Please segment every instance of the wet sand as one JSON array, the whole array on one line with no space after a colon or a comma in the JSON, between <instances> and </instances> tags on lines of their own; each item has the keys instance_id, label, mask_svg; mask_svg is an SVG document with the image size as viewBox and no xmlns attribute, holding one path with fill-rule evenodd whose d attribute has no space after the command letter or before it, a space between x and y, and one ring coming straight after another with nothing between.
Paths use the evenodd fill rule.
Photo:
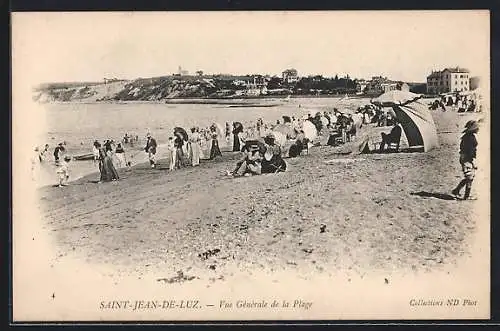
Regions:
<instances>
[{"instance_id":1,"label":"wet sand","mask_svg":"<svg viewBox=\"0 0 500 331\"><path fill-rule=\"evenodd\" d=\"M346 273L362 275L375 271L423 272L451 267L468 256L472 238L479 225L471 210L485 197L478 194L478 182L486 178L480 168L472 192L479 196L479 201L456 201L448 194L462 176L458 158L458 145L463 123L478 114L460 114L433 112L441 146L427 153L405 153L354 155L340 155L341 148L321 146L310 149L309 154L295 159L287 159L288 169L286 173L237 178L225 177L225 171L231 169L239 155L227 152L218 161L203 161L199 167L169 172L166 159L159 160L159 169L151 170L147 163L120 172L121 181L97 184L98 174L86 176L63 188L49 186L39 189L41 215L46 229L52 236L57 254L52 263L69 258L76 259L89 265L104 264L113 268L115 274L132 275L159 273L166 275L165 282L218 279L227 279L237 274L284 272L329 274ZM323 161L340 159L328 165ZM373 127L370 132L375 136L379 134Z\"/></svg>"}]
</instances>

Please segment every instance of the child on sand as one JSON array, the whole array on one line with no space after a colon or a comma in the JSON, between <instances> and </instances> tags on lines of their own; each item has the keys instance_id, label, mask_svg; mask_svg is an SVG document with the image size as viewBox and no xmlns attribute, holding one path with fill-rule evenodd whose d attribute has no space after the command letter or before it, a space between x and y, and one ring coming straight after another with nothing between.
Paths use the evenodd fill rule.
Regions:
<instances>
[{"instance_id":1,"label":"child on sand","mask_svg":"<svg viewBox=\"0 0 500 331\"><path fill-rule=\"evenodd\" d=\"M69 179L69 162L71 161L71 157L69 156L65 156L64 158L64 162L58 166L57 171L57 172L59 176L59 183L58 187L67 186L67 183Z\"/></svg>"},{"instance_id":2,"label":"child on sand","mask_svg":"<svg viewBox=\"0 0 500 331\"><path fill-rule=\"evenodd\" d=\"M461 165L464 176L456 188L452 190L452 194L457 198L459 198L461 189L465 186L465 191L462 200L470 200L475 199L470 196L472 183L475 175L475 171L477 168L474 163L478 143L475 135L479 130L478 122L471 120L466 123L464 133L461 139L460 148L460 157L459 161Z\"/></svg>"}]
</instances>

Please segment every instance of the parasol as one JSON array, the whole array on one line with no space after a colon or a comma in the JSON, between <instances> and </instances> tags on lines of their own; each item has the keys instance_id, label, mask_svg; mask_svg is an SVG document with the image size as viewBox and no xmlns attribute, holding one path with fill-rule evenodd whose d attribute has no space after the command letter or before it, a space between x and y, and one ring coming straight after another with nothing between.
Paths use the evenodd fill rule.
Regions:
<instances>
[{"instance_id":1,"label":"parasol","mask_svg":"<svg viewBox=\"0 0 500 331\"><path fill-rule=\"evenodd\" d=\"M185 129L181 127L175 127L173 131L175 136L178 132L181 133L182 136L185 141L188 141L188 135Z\"/></svg>"},{"instance_id":2,"label":"parasol","mask_svg":"<svg viewBox=\"0 0 500 331\"><path fill-rule=\"evenodd\" d=\"M274 132L278 132L284 135L285 135L285 137L289 139L293 139L296 137L296 133L293 127L289 124L283 123L284 124L279 124L275 126L274 127L272 130Z\"/></svg>"},{"instance_id":3,"label":"parasol","mask_svg":"<svg viewBox=\"0 0 500 331\"><path fill-rule=\"evenodd\" d=\"M302 127L305 137L310 141L314 140L317 136L317 130L313 123L310 121L304 121Z\"/></svg>"},{"instance_id":4,"label":"parasol","mask_svg":"<svg viewBox=\"0 0 500 331\"><path fill-rule=\"evenodd\" d=\"M234 122L233 125L233 130L238 133L244 132L243 131L243 126L241 122Z\"/></svg>"}]
</instances>

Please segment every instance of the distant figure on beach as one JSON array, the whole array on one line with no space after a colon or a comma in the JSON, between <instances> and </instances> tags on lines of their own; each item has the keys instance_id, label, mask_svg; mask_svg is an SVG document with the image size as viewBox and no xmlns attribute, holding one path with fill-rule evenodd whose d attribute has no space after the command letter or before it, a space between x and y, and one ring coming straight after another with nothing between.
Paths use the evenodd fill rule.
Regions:
<instances>
[{"instance_id":1,"label":"distant figure on beach","mask_svg":"<svg viewBox=\"0 0 500 331\"><path fill-rule=\"evenodd\" d=\"M59 143L54 150L54 154L53 152L55 163L58 164L61 156L61 154L65 152L65 147L64 149L63 143Z\"/></svg>"},{"instance_id":2,"label":"distant figure on beach","mask_svg":"<svg viewBox=\"0 0 500 331\"><path fill-rule=\"evenodd\" d=\"M191 153L190 157L192 166L198 166L200 163L201 145L200 147L201 138L199 133L199 129L195 127L191 128L191 136L189 137L190 149ZM227 127L228 123L226 123L226 133L227 131Z\"/></svg>"},{"instance_id":3,"label":"distant figure on beach","mask_svg":"<svg viewBox=\"0 0 500 331\"><path fill-rule=\"evenodd\" d=\"M121 143L118 143L116 148L115 150L115 154L118 168L121 168L126 166L126 161L125 152L123 148Z\"/></svg>"},{"instance_id":4,"label":"distant figure on beach","mask_svg":"<svg viewBox=\"0 0 500 331\"><path fill-rule=\"evenodd\" d=\"M71 157L67 155L64 158L64 162L58 166L56 171L58 175L59 180L59 184L58 187L67 186L67 184L69 180L70 175L69 166L69 162L71 161Z\"/></svg>"},{"instance_id":5,"label":"distant figure on beach","mask_svg":"<svg viewBox=\"0 0 500 331\"><path fill-rule=\"evenodd\" d=\"M259 118L257 121L256 126L258 133L258 135L261 135L263 125L263 121L262 118Z\"/></svg>"},{"instance_id":6,"label":"distant figure on beach","mask_svg":"<svg viewBox=\"0 0 500 331\"><path fill-rule=\"evenodd\" d=\"M148 153L148 157L150 164L151 168L155 168L156 166L156 162L155 158L157 146L156 140L152 137L150 133L148 132L146 136L147 140L145 148L145 152Z\"/></svg>"},{"instance_id":7,"label":"distant figure on beach","mask_svg":"<svg viewBox=\"0 0 500 331\"><path fill-rule=\"evenodd\" d=\"M462 200L475 199L470 196L472 184L475 176L475 171L477 168L475 164L476 155L478 143L475 134L477 134L479 130L479 126L477 121L471 120L466 123L465 127L464 134L461 138L460 146L459 161L461 165L464 177L459 183L456 188L452 190L452 194L457 198L460 198L460 192L463 187L465 187L465 192Z\"/></svg>"},{"instance_id":8,"label":"distant figure on beach","mask_svg":"<svg viewBox=\"0 0 500 331\"><path fill-rule=\"evenodd\" d=\"M45 144L44 148L40 151L39 152L38 157L40 162L41 162L45 161L47 152L48 152L49 146L49 144Z\"/></svg>"},{"instance_id":9,"label":"distant figure on beach","mask_svg":"<svg viewBox=\"0 0 500 331\"><path fill-rule=\"evenodd\" d=\"M92 150L93 156L93 160L94 164L98 164L99 160L99 149L101 145L100 144L96 139L93 144Z\"/></svg>"},{"instance_id":10,"label":"distant figure on beach","mask_svg":"<svg viewBox=\"0 0 500 331\"><path fill-rule=\"evenodd\" d=\"M117 180L120 178L117 171L113 164L111 156L109 151L107 152L105 148L98 143L99 149L99 162L100 178L99 183L104 181L105 182Z\"/></svg>"}]
</instances>

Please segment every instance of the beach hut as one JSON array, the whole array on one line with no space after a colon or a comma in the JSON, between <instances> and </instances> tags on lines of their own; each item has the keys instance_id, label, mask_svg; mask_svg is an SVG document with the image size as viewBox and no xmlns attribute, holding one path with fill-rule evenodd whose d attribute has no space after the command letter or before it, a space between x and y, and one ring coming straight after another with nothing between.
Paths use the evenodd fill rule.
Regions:
<instances>
[{"instance_id":1,"label":"beach hut","mask_svg":"<svg viewBox=\"0 0 500 331\"><path fill-rule=\"evenodd\" d=\"M372 100L372 103L384 107L391 107L400 123L405 133L410 149L421 150L425 152L430 150L438 145L438 140L436 126L427 105L420 100L422 95L417 94L406 91L394 90L383 94Z\"/></svg>"}]
</instances>

